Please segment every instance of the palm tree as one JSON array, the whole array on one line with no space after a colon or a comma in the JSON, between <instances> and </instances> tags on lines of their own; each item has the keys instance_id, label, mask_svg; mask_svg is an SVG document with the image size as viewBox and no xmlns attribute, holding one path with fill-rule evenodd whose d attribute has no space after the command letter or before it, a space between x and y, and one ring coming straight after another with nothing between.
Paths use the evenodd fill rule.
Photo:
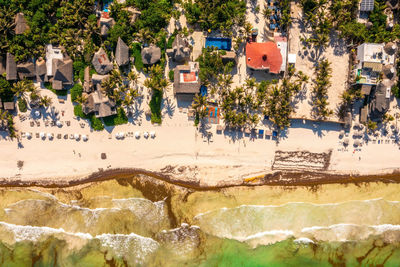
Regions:
<instances>
[{"instance_id":1,"label":"palm tree","mask_svg":"<svg viewBox=\"0 0 400 267\"><path fill-rule=\"evenodd\" d=\"M149 69L150 71L149 78L146 79L144 83L145 86L152 89L153 90L158 90L162 92L166 89L169 84L168 80L164 77L164 72L161 66L159 65L154 65Z\"/></svg>"},{"instance_id":2,"label":"palm tree","mask_svg":"<svg viewBox=\"0 0 400 267\"><path fill-rule=\"evenodd\" d=\"M129 71L128 77L129 81L133 83L134 84L136 84L138 80L139 76L137 72L133 71L131 71L130 73Z\"/></svg>"},{"instance_id":3,"label":"palm tree","mask_svg":"<svg viewBox=\"0 0 400 267\"><path fill-rule=\"evenodd\" d=\"M39 100L40 105L47 108L48 107L52 104L52 102L51 98L47 96L42 96L44 97L40 97L40 102Z\"/></svg>"},{"instance_id":4,"label":"palm tree","mask_svg":"<svg viewBox=\"0 0 400 267\"><path fill-rule=\"evenodd\" d=\"M197 93L194 97L193 103L192 104L192 108L195 109L196 113L199 117L201 119L205 117L207 113L206 109L207 105L207 100L206 96L202 96L198 94Z\"/></svg>"},{"instance_id":5,"label":"palm tree","mask_svg":"<svg viewBox=\"0 0 400 267\"><path fill-rule=\"evenodd\" d=\"M75 102L76 102L81 105L83 105L88 99L87 95L86 94L82 94L78 96L77 95Z\"/></svg>"}]
</instances>

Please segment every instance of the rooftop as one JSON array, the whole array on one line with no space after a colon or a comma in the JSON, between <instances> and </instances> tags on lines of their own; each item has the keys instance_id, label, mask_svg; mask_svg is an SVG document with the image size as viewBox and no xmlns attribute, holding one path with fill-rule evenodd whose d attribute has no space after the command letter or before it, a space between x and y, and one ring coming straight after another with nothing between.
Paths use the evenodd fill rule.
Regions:
<instances>
[{"instance_id":1,"label":"rooftop","mask_svg":"<svg viewBox=\"0 0 400 267\"><path fill-rule=\"evenodd\" d=\"M198 76L199 67L197 62L189 62L189 65L178 65L174 70L174 94L195 94L200 92L200 80Z\"/></svg>"},{"instance_id":2,"label":"rooftop","mask_svg":"<svg viewBox=\"0 0 400 267\"><path fill-rule=\"evenodd\" d=\"M282 56L279 48L276 43L272 42L259 43L253 42L248 42L246 45L246 62L248 67L257 70L268 70L272 73L277 74L280 72L282 63Z\"/></svg>"}]
</instances>

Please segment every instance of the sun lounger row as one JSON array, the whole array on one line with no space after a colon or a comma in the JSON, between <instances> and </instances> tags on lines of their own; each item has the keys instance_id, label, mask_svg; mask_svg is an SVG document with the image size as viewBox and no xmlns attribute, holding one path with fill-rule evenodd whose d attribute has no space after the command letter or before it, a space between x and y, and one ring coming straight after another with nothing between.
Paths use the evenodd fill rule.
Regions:
<instances>
[{"instance_id":1,"label":"sun lounger row","mask_svg":"<svg viewBox=\"0 0 400 267\"><path fill-rule=\"evenodd\" d=\"M46 127L50 126L52 127L56 126L58 127L62 127L64 124L64 122L60 121L45 121L44 123ZM33 127L34 127L36 123L36 126L40 127L41 125L40 121L30 121L30 126ZM65 121L65 125L70 126L71 124L71 122L69 121ZM81 126L83 129L82 125Z\"/></svg>"},{"instance_id":2,"label":"sun lounger row","mask_svg":"<svg viewBox=\"0 0 400 267\"><path fill-rule=\"evenodd\" d=\"M88 135L74 134L58 134L56 135L53 133L36 132L34 135L32 132L22 132L21 135L22 138L26 138L29 140L33 138L35 138L45 140L45 139L52 140L55 138L60 139L66 139L64 140L70 139L78 141L82 139L83 141L87 141L89 139Z\"/></svg>"},{"instance_id":3,"label":"sun lounger row","mask_svg":"<svg viewBox=\"0 0 400 267\"><path fill-rule=\"evenodd\" d=\"M137 139L139 139L142 135L142 133L139 131L135 131L137 132L121 132L115 133L115 138L121 140L127 137L134 137ZM149 132L145 131L146 132L143 132L143 137L146 138L146 139L150 137L154 139L156 136L156 132L154 131ZM110 140L112 138L111 134L110 136Z\"/></svg>"}]
</instances>

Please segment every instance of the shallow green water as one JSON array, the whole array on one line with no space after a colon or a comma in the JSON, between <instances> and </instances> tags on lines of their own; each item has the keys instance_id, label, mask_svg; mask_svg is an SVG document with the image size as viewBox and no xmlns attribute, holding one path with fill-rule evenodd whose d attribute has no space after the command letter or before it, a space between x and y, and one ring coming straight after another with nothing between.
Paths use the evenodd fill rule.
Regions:
<instances>
[{"instance_id":1,"label":"shallow green water","mask_svg":"<svg viewBox=\"0 0 400 267\"><path fill-rule=\"evenodd\" d=\"M196 207L187 204L183 199L184 192L173 192L171 204L164 198L146 199L140 190L124 185L108 182L76 191L54 192L47 193L23 189L5 189L0 192L0 266L226 266L400 266L400 202L380 199L360 200L350 200L345 202L320 204L296 202L290 202L279 205L246 205L233 198L222 203L230 208L217 207L216 203L227 196L226 192L213 194L213 208L202 207L204 212L192 214ZM203 194L196 194L196 198L205 198ZM227 205L231 200L236 205Z\"/></svg>"}]
</instances>

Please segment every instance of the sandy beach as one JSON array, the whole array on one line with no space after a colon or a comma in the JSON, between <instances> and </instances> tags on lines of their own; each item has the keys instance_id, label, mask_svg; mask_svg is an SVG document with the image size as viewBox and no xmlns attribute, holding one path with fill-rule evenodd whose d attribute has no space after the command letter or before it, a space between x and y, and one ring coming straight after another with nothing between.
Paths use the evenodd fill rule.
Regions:
<instances>
[{"instance_id":1,"label":"sandy beach","mask_svg":"<svg viewBox=\"0 0 400 267\"><path fill-rule=\"evenodd\" d=\"M341 125L333 123L316 123L300 120L294 120L291 127L285 132L279 142L266 137L245 136L241 133L224 131L221 135L217 133L215 124L210 126L211 138L205 136L193 126L193 121L189 121L185 109L180 109L171 95L167 95L169 105L164 104L164 120L161 126L151 124L141 112L139 118L124 125L113 127L107 127L105 131L99 132L91 131L87 121L73 119L73 107L68 96L65 104L59 103L56 96L50 91L42 89L40 93L52 97L54 108L60 111L59 120L65 123L62 127L46 126L44 122L50 118L46 112L39 118L33 118L34 114L23 121L16 119L16 126L20 133L32 132L32 139L25 138L10 140L4 138L5 133L0 141L1 148L0 161L1 177L11 181L15 180L28 181L36 180L65 182L85 177L100 170L120 168L135 168L167 174L182 180L195 182L201 185L240 184L247 178L270 173L279 169L274 167L276 151L307 151L313 153L331 153L326 168L321 171L331 173L362 175L391 173L399 168L398 159L400 155L400 149L389 136L375 137L370 136L370 141L357 149L353 147L352 131L349 135L350 143L346 149L341 143L343 138L339 138ZM36 134L40 132L66 135L77 134L88 136L88 141L68 139L46 139L36 138ZM307 166L307 158L289 162L286 167L296 172L299 166ZM115 132L133 133L137 131L141 131L141 136L138 140L133 136L122 139L115 139ZM142 134L146 132L156 131L156 138L146 138ZM30 126L30 121L39 121L41 126ZM107 158L102 161L100 153L106 153ZM23 167L17 165L17 161L23 161ZM70 126L65 125L67 120L71 122Z\"/></svg>"}]
</instances>

